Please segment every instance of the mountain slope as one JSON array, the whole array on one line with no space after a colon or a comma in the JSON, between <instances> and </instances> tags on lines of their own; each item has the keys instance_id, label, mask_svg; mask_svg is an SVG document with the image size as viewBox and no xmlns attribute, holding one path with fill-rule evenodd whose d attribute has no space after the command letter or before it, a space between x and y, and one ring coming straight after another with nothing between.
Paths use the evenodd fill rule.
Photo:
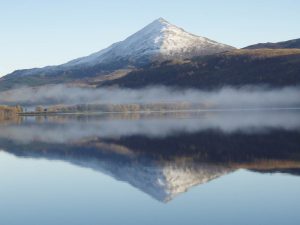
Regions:
<instances>
[{"instance_id":1,"label":"mountain slope","mask_svg":"<svg viewBox=\"0 0 300 225\"><path fill-rule=\"evenodd\" d=\"M47 67L16 71L0 79L0 90L8 89L17 85L25 85L34 86L46 84L74 82L76 80L89 79L94 77L107 75L107 78L113 72L120 69L137 68L147 65L154 62L166 60L180 60L196 56L209 55L234 49L233 47L216 42L209 39L191 34L161 18L156 20L144 28L123 41L116 43L105 49L85 57L79 58L58 66L49 66Z\"/></svg>"},{"instance_id":2,"label":"mountain slope","mask_svg":"<svg viewBox=\"0 0 300 225\"><path fill-rule=\"evenodd\" d=\"M263 48L276 49L283 49L300 48L300 37L299 39L295 39L287 41L280 42L274 43L269 43L271 42L265 43L260 43L253 45L251 45L247 47L244 48L247 49L259 49Z\"/></svg>"},{"instance_id":3,"label":"mountain slope","mask_svg":"<svg viewBox=\"0 0 300 225\"><path fill-rule=\"evenodd\" d=\"M121 78L102 83L98 83L98 86L115 86L133 88L139 88L147 86L160 85L206 89L217 89L226 86L234 86L238 87L246 85L265 85L273 87L294 86L300 85L300 49L282 49L278 50L266 49L260 49L256 50L239 50L208 56L200 57L180 63L175 62L163 63L159 65L154 65L148 68L132 72Z\"/></svg>"}]
</instances>

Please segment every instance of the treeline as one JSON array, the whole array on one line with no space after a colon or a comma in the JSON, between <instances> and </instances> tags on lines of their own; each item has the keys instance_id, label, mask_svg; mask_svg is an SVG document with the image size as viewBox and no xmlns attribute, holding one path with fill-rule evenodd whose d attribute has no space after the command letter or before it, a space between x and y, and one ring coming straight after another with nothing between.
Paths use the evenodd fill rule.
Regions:
<instances>
[{"instance_id":1,"label":"treeline","mask_svg":"<svg viewBox=\"0 0 300 225\"><path fill-rule=\"evenodd\" d=\"M197 104L186 102L182 102L180 103L163 103L141 104L91 104L69 105L58 105L46 107L40 106L36 107L35 113L67 113L88 112L125 112L158 111L175 111L184 110L197 109L202 108L207 106L203 104Z\"/></svg>"},{"instance_id":2,"label":"treeline","mask_svg":"<svg viewBox=\"0 0 300 225\"><path fill-rule=\"evenodd\" d=\"M23 108L20 106L10 106L0 105L0 120L7 120L15 117L19 114L17 113L21 113L23 112Z\"/></svg>"}]
</instances>

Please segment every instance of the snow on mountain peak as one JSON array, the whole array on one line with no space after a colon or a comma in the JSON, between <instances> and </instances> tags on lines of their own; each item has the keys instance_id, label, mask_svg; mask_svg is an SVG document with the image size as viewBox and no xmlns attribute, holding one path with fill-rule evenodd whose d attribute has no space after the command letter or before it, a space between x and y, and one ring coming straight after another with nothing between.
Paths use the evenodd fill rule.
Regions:
<instances>
[{"instance_id":1,"label":"snow on mountain peak","mask_svg":"<svg viewBox=\"0 0 300 225\"><path fill-rule=\"evenodd\" d=\"M161 17L156 20L157 21L158 21L162 23L170 23L168 21Z\"/></svg>"},{"instance_id":2,"label":"snow on mountain peak","mask_svg":"<svg viewBox=\"0 0 300 225\"><path fill-rule=\"evenodd\" d=\"M117 61L124 61L136 64L141 64L158 59L182 59L202 55L207 55L234 49L233 47L218 43L207 38L194 35L185 31L185 30L174 25L162 18L154 20L154 21L139 31L129 37L123 41L116 43L105 49L89 56L77 59L65 64L66 66L83 65L94 65L102 63L109 63Z\"/></svg>"}]
</instances>

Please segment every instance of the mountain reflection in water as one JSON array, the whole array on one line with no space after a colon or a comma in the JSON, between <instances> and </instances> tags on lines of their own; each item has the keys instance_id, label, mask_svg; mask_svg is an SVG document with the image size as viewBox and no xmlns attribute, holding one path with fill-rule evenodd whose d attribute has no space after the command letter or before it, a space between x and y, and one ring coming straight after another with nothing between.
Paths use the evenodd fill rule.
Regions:
<instances>
[{"instance_id":1,"label":"mountain reflection in water","mask_svg":"<svg viewBox=\"0 0 300 225\"><path fill-rule=\"evenodd\" d=\"M192 186L203 184L239 169L246 169L262 173L271 173L276 172L300 175L300 110L280 110L274 111L213 112L152 114L104 114L91 116L75 115L40 117L25 117L0 123L0 149L14 155L21 157L52 159L60 160L107 174L118 180L126 182L160 201L168 202L180 193L185 192Z\"/></svg>"}]
</instances>

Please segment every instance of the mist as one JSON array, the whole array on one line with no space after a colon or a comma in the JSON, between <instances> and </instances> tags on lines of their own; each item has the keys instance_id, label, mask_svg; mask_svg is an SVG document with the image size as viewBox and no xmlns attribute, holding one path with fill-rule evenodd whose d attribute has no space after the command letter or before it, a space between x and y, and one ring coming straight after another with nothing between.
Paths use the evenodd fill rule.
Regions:
<instances>
[{"instance_id":1,"label":"mist","mask_svg":"<svg viewBox=\"0 0 300 225\"><path fill-rule=\"evenodd\" d=\"M138 89L103 88L97 89L74 87L63 85L52 85L33 88L31 87L23 87L3 92L0 92L0 104L14 105L19 104L24 106L28 106L62 104L70 105L81 104L125 104L172 103L178 103L182 102L195 103L203 103L217 107L300 107L300 87L288 87L273 89L265 87L248 86L237 88L229 87L225 87L215 91L204 91L193 89L179 89L161 86Z\"/></svg>"},{"instance_id":2,"label":"mist","mask_svg":"<svg viewBox=\"0 0 300 225\"><path fill-rule=\"evenodd\" d=\"M36 141L48 143L68 143L92 139L96 137L103 138L116 138L140 135L152 138L164 138L185 133L189 134L212 130L223 133L225 135L234 133L255 134L263 134L276 130L296 132L300 132L300 119L298 110L267 110L265 111L249 111L243 112L239 111L231 112L201 112L197 115L186 113L179 115L175 113L164 117L160 115L153 116L149 115L142 118L135 119L119 118L99 117L92 118L86 117L50 117L43 120L35 121L41 117L33 117L27 118L22 123L0 124L0 138L8 139L20 143L30 143Z\"/></svg>"}]
</instances>

